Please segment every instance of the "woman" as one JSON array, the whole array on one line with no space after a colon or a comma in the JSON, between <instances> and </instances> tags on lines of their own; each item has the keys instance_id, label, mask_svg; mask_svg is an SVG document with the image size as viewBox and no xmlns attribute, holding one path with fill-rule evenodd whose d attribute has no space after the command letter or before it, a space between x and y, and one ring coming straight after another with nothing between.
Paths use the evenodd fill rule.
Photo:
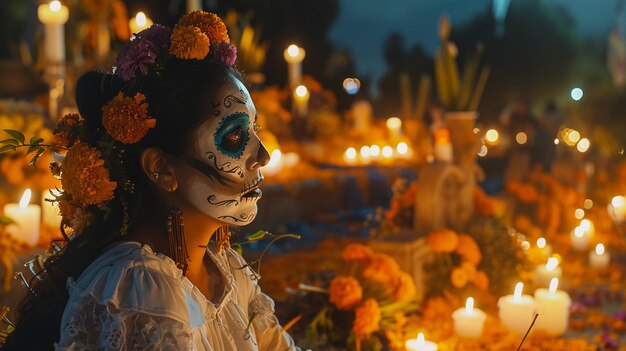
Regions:
<instances>
[{"instance_id":1,"label":"woman","mask_svg":"<svg viewBox=\"0 0 626 351\"><path fill-rule=\"evenodd\" d=\"M199 10L182 17L174 30L156 25L138 34L118 56L115 74L87 73L77 82L76 97L80 115L66 116L55 131L59 145L69 149L60 168L64 194L58 198L64 222L72 231L63 250L46 261L46 269L19 310L20 318L4 349L13 350L199 350L294 350L293 340L281 328L273 312L273 301L261 292L257 283L258 277L229 245L227 225L249 224L256 215L262 177L260 168L268 162L269 154L257 136L256 110L248 92L233 67L235 49L229 42L224 25L217 16Z\"/></svg>"}]
</instances>

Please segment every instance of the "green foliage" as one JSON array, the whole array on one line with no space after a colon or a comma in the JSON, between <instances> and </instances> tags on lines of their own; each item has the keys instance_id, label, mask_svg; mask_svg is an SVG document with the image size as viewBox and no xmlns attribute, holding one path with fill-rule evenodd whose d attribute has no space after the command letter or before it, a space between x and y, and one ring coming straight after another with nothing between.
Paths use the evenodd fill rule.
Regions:
<instances>
[{"instance_id":1,"label":"green foliage","mask_svg":"<svg viewBox=\"0 0 626 351\"><path fill-rule=\"evenodd\" d=\"M18 130L5 129L4 131L12 138L0 141L0 154L8 152L13 152L22 147L28 147L27 155L34 153L29 163L34 165L48 148L59 148L53 145L46 145L41 143L45 140L40 137L34 136L26 143L24 134Z\"/></svg>"}]
</instances>

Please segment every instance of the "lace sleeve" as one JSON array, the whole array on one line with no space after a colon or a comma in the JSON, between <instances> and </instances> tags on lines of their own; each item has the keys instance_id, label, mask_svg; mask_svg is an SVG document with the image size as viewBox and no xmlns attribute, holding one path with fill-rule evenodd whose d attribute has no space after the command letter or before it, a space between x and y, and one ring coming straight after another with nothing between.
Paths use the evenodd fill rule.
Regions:
<instances>
[{"instance_id":1,"label":"lace sleeve","mask_svg":"<svg viewBox=\"0 0 626 351\"><path fill-rule=\"evenodd\" d=\"M88 296L84 302L74 305L68 319L62 327L60 340L55 346L55 351L94 350L102 350L106 351L119 350L192 350L192 341L191 330L182 323L173 319L134 311L120 310L110 303L103 305L98 303Z\"/></svg>"}]
</instances>

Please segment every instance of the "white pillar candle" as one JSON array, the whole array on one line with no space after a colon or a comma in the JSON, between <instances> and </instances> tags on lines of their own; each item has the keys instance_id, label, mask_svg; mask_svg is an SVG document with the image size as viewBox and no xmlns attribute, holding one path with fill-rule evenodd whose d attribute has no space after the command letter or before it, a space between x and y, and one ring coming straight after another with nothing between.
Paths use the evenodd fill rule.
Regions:
<instances>
[{"instance_id":1,"label":"white pillar candle","mask_svg":"<svg viewBox=\"0 0 626 351\"><path fill-rule=\"evenodd\" d=\"M499 313L499 317L503 325L509 330L523 335L529 328L534 318L535 312L535 302L532 296L522 294L523 287L523 283L520 282L516 285L514 294L501 297L498 302Z\"/></svg>"},{"instance_id":2,"label":"white pillar candle","mask_svg":"<svg viewBox=\"0 0 626 351\"><path fill-rule=\"evenodd\" d=\"M15 223L7 226L6 231L14 238L31 246L35 246L39 241L41 214L41 209L39 205L29 204L32 193L30 189L26 189L19 204L11 203L4 205L4 215L12 219Z\"/></svg>"},{"instance_id":3,"label":"white pillar candle","mask_svg":"<svg viewBox=\"0 0 626 351\"><path fill-rule=\"evenodd\" d=\"M474 299L470 297L466 300L466 304L465 308L460 308L453 312L452 317L454 321L455 331L457 335L469 338L477 338L481 336L486 316L485 312L477 308L474 308Z\"/></svg>"},{"instance_id":4,"label":"white pillar candle","mask_svg":"<svg viewBox=\"0 0 626 351\"><path fill-rule=\"evenodd\" d=\"M546 331L549 335L561 335L567 330L569 317L569 309L571 304L571 300L569 296L565 291L557 290L558 284L558 278L553 278L548 289L542 288L535 290L535 300L537 304L537 312L539 315L536 324L537 329Z\"/></svg>"},{"instance_id":5,"label":"white pillar candle","mask_svg":"<svg viewBox=\"0 0 626 351\"><path fill-rule=\"evenodd\" d=\"M284 52L284 58L288 64L288 83L290 88L293 89L302 83L302 62L304 59L306 54L304 49L292 43Z\"/></svg>"},{"instance_id":6,"label":"white pillar candle","mask_svg":"<svg viewBox=\"0 0 626 351\"><path fill-rule=\"evenodd\" d=\"M65 64L65 48L64 25L67 21L69 17L69 11L67 7L63 5L58 1L54 0L47 4L38 5L38 18L44 25L44 52L46 64Z\"/></svg>"},{"instance_id":7,"label":"white pillar candle","mask_svg":"<svg viewBox=\"0 0 626 351\"><path fill-rule=\"evenodd\" d=\"M609 215L617 222L619 223L623 222L626 218L626 201L625 197L620 195L621 196L616 196L612 198L611 203L607 207Z\"/></svg>"},{"instance_id":8,"label":"white pillar candle","mask_svg":"<svg viewBox=\"0 0 626 351\"><path fill-rule=\"evenodd\" d=\"M570 237L572 248L577 251L587 251L589 243L589 236L585 230L580 226L578 226L571 232Z\"/></svg>"},{"instance_id":9,"label":"white pillar candle","mask_svg":"<svg viewBox=\"0 0 626 351\"><path fill-rule=\"evenodd\" d=\"M51 228L59 229L62 219L58 205L58 203L54 203L50 201L46 201L46 199L52 199L55 197L51 194L55 194L57 193L55 189L51 189L43 192L41 201L42 205L42 220L43 224Z\"/></svg>"},{"instance_id":10,"label":"white pillar candle","mask_svg":"<svg viewBox=\"0 0 626 351\"><path fill-rule=\"evenodd\" d=\"M610 260L610 254L607 252L605 252L605 248L603 244L599 242L596 246L595 250L589 253L589 259L590 265L593 269L604 270L609 266Z\"/></svg>"},{"instance_id":11,"label":"white pillar candle","mask_svg":"<svg viewBox=\"0 0 626 351\"><path fill-rule=\"evenodd\" d=\"M293 97L293 108L295 113L298 117L303 118L307 116L308 112L308 107L310 98L310 94L308 89L304 85L300 85L294 90Z\"/></svg>"},{"instance_id":12,"label":"white pillar candle","mask_svg":"<svg viewBox=\"0 0 626 351\"><path fill-rule=\"evenodd\" d=\"M129 25L131 32L133 35L138 33L145 29L149 28L153 23L153 21L149 18L142 12L138 12L135 17L129 20Z\"/></svg>"},{"instance_id":13,"label":"white pillar candle","mask_svg":"<svg viewBox=\"0 0 626 351\"><path fill-rule=\"evenodd\" d=\"M535 285L544 287L548 287L550 283L553 278L561 278L562 274L562 268L558 266L559 263L557 258L550 257L545 265L541 265L537 266L535 273Z\"/></svg>"},{"instance_id":14,"label":"white pillar candle","mask_svg":"<svg viewBox=\"0 0 626 351\"><path fill-rule=\"evenodd\" d=\"M202 0L187 0L186 2L186 6L187 12L191 12L197 10L202 10Z\"/></svg>"},{"instance_id":15,"label":"white pillar candle","mask_svg":"<svg viewBox=\"0 0 626 351\"><path fill-rule=\"evenodd\" d=\"M405 342L406 351L437 351L438 348L436 343L426 340L423 333L419 333L416 339L410 339Z\"/></svg>"},{"instance_id":16,"label":"white pillar candle","mask_svg":"<svg viewBox=\"0 0 626 351\"><path fill-rule=\"evenodd\" d=\"M391 117L387 119L386 124L389 138L393 140L393 139L397 139L400 135L401 134L402 120L398 117Z\"/></svg>"}]
</instances>

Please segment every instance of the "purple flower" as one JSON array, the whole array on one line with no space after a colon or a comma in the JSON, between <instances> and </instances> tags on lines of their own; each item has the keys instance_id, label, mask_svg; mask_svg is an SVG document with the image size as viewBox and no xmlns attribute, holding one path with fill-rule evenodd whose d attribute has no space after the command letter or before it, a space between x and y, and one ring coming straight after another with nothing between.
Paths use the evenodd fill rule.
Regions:
<instances>
[{"instance_id":1,"label":"purple flower","mask_svg":"<svg viewBox=\"0 0 626 351\"><path fill-rule=\"evenodd\" d=\"M237 51L236 47L232 44L225 41L222 41L218 43L217 42L216 47L213 51L214 58L219 61L229 66L233 66L237 58Z\"/></svg>"},{"instance_id":2,"label":"purple flower","mask_svg":"<svg viewBox=\"0 0 626 351\"><path fill-rule=\"evenodd\" d=\"M149 65L154 64L159 53L169 45L169 37L171 32L171 28L156 24L137 34L134 39L125 45L119 52L116 62L116 72L123 80L127 81L136 77L140 72L144 75L148 74Z\"/></svg>"}]
</instances>

